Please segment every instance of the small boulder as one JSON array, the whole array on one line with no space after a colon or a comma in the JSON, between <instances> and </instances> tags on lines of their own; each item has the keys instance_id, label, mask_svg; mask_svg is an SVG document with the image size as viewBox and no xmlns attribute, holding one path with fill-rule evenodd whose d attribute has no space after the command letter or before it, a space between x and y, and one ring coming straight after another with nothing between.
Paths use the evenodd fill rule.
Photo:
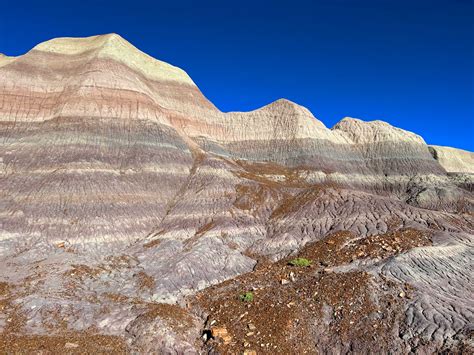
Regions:
<instances>
[{"instance_id":1,"label":"small boulder","mask_svg":"<svg viewBox=\"0 0 474 355\"><path fill-rule=\"evenodd\" d=\"M225 344L229 344L231 342L232 338L225 327L212 327L211 329L211 333L214 338L219 338L223 340Z\"/></svg>"}]
</instances>

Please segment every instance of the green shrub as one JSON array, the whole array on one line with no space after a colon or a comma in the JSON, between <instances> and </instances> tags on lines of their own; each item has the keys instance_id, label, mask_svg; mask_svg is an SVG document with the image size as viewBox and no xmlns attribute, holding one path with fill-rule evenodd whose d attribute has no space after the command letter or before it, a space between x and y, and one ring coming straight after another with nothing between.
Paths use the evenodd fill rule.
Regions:
<instances>
[{"instance_id":1,"label":"green shrub","mask_svg":"<svg viewBox=\"0 0 474 355\"><path fill-rule=\"evenodd\" d=\"M308 259L304 258L295 258L288 263L293 266L304 267L308 267L311 265L312 261Z\"/></svg>"},{"instance_id":2,"label":"green shrub","mask_svg":"<svg viewBox=\"0 0 474 355\"><path fill-rule=\"evenodd\" d=\"M252 302L254 297L253 293L251 292L246 292L239 295L239 299L244 302Z\"/></svg>"}]
</instances>

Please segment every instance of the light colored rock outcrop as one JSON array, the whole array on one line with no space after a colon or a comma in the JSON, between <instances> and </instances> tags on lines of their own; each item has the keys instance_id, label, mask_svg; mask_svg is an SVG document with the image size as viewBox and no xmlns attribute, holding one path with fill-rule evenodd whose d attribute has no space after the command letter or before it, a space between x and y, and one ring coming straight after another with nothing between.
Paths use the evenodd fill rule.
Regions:
<instances>
[{"instance_id":1,"label":"light colored rock outcrop","mask_svg":"<svg viewBox=\"0 0 474 355\"><path fill-rule=\"evenodd\" d=\"M108 34L104 35L85 38L57 38L40 44L34 47L33 50L43 52L63 55L76 56L83 55L88 52L93 53L95 58L104 59L110 59L124 64L133 70L135 70L152 80L178 82L183 84L194 85L190 77L181 69L164 62L155 59L142 52L118 35L116 34Z\"/></svg>"},{"instance_id":2,"label":"light colored rock outcrop","mask_svg":"<svg viewBox=\"0 0 474 355\"><path fill-rule=\"evenodd\" d=\"M447 172L462 173L467 173L474 174L474 153L456 148L437 146L429 146L431 152L433 156Z\"/></svg>"}]
</instances>

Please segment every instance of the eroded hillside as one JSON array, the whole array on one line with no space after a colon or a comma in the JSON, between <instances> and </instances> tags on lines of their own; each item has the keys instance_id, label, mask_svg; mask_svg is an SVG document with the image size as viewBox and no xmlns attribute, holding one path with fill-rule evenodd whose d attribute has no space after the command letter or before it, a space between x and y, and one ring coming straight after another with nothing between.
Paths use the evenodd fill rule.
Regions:
<instances>
[{"instance_id":1,"label":"eroded hillside","mask_svg":"<svg viewBox=\"0 0 474 355\"><path fill-rule=\"evenodd\" d=\"M421 137L380 121L367 122L347 117L329 129L305 108L283 99L255 111L223 113L208 101L184 71L149 57L115 34L85 38L61 38L42 43L21 57L0 57L0 323L2 351L98 352L179 353L257 353L396 352L472 351L473 291L471 280L473 252L473 154L452 148L428 146ZM307 268L287 264L297 256L312 262ZM253 293L250 301L238 298L244 292Z\"/></svg>"}]
</instances>

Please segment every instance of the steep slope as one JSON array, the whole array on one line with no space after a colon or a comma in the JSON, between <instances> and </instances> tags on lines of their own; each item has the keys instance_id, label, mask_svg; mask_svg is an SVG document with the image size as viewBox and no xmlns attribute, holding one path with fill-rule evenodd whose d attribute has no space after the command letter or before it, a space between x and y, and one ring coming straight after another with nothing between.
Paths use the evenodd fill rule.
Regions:
<instances>
[{"instance_id":1,"label":"steep slope","mask_svg":"<svg viewBox=\"0 0 474 355\"><path fill-rule=\"evenodd\" d=\"M215 311L196 301L195 294L200 291L219 306L221 292L229 296L226 281L245 273L257 279L254 288L267 281L254 269L267 264L272 275L280 275L281 260L310 249L315 263L329 264L324 253L353 252L354 246L381 251L342 257L330 262L335 281L366 273L360 292L374 295L371 303L382 302L407 284L414 289L412 299L385 305L394 317L391 336L385 335L380 351L392 348L398 351L434 350L466 344L463 337L473 319L469 280L463 274L472 258L473 153L427 145L421 137L383 122L345 118L330 130L307 109L287 100L279 100L252 112L221 112L207 100L184 71L148 56L116 34L81 38L61 38L42 43L21 57L0 57L0 274L1 329L7 344L25 344L24 334L44 335L46 331L63 339L64 327L82 342L85 330L126 339L130 351L194 352L221 348L218 335L203 345L198 338ZM318 322L305 326L310 342L323 352L333 347L345 351L371 346L371 341L355 342L356 333L337 333L339 318L317 313ZM330 292L320 269L311 269L307 275L318 292ZM335 235L348 236L338 249L318 249ZM325 294L320 305L325 312L335 306ZM390 248L382 252L377 243L382 238ZM278 300L273 292L263 309ZM241 346L234 342L224 349L234 351ZM376 307L368 317L378 317ZM263 348L258 352L270 353L275 350ZM453 286L440 292L445 283Z\"/></svg>"},{"instance_id":2,"label":"steep slope","mask_svg":"<svg viewBox=\"0 0 474 355\"><path fill-rule=\"evenodd\" d=\"M433 156L447 172L456 173L474 173L474 153L463 150L449 147L433 146L429 146L430 150Z\"/></svg>"},{"instance_id":3,"label":"steep slope","mask_svg":"<svg viewBox=\"0 0 474 355\"><path fill-rule=\"evenodd\" d=\"M106 252L115 244L122 247L147 233L164 215L167 204L185 181L193 162L193 158L185 138L169 122L164 105L182 104L191 93L197 95L198 91L187 75L181 70L148 57L115 34L84 39L57 39L39 45L27 54L0 68L2 91L2 102L0 109L2 140L2 192L7 218L2 227L8 233L2 242L10 245L19 243L15 236L22 233L21 248L27 248L39 242L46 242L50 245L67 240L71 248L80 247L94 249L99 253ZM9 246L1 249L7 252L16 249ZM162 90L154 90L152 85L157 85ZM121 52L126 56L118 60Z\"/></svg>"}]
</instances>

